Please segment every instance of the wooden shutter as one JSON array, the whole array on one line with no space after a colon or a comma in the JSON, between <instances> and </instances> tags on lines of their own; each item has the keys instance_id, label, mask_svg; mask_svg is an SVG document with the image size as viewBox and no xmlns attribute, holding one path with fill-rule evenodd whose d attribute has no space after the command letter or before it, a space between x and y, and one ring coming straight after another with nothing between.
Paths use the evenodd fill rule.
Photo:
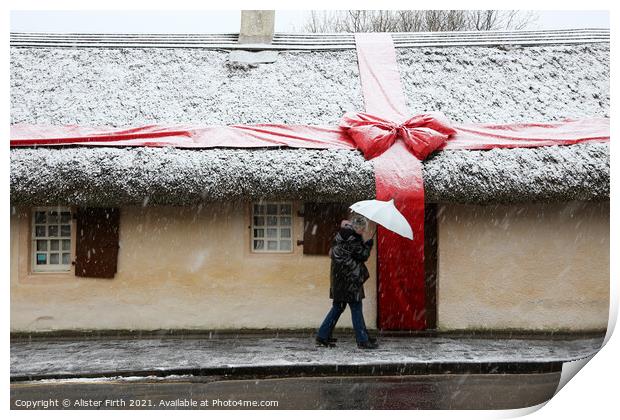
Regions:
<instances>
[{"instance_id":1,"label":"wooden shutter","mask_svg":"<svg viewBox=\"0 0 620 420\"><path fill-rule=\"evenodd\" d=\"M79 208L77 212L76 250L75 271L75 276L102 278L113 278L117 270L117 265L120 213L118 208L108 208L94 207L92 208Z\"/></svg>"},{"instance_id":2,"label":"wooden shutter","mask_svg":"<svg viewBox=\"0 0 620 420\"><path fill-rule=\"evenodd\" d=\"M316 203L308 202L304 204L304 228L303 253L307 255L327 255L333 238L337 232L341 222L348 214L348 205L343 203Z\"/></svg>"}]
</instances>

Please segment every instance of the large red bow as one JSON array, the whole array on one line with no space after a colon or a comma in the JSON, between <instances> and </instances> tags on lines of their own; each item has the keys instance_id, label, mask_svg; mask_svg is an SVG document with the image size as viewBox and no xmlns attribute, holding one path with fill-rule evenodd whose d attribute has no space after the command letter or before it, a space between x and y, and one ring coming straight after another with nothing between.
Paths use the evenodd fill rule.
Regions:
<instances>
[{"instance_id":1,"label":"large red bow","mask_svg":"<svg viewBox=\"0 0 620 420\"><path fill-rule=\"evenodd\" d=\"M456 130L451 126L449 121L444 114L437 112L419 115L413 117L400 124L365 113L357 113L349 112L344 115L340 123L341 127L345 128L358 147L363 153L366 159L371 159L380 155L388 149L400 136L408 148L418 159L423 160L431 153L446 142L450 135L456 134Z\"/></svg>"}]
</instances>

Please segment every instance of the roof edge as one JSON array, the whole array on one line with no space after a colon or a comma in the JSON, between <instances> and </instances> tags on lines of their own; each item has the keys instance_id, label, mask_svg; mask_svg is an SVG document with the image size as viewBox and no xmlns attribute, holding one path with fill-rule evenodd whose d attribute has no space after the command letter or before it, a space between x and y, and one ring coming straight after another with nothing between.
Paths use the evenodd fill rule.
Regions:
<instances>
[{"instance_id":1,"label":"roof edge","mask_svg":"<svg viewBox=\"0 0 620 420\"><path fill-rule=\"evenodd\" d=\"M206 202L275 199L352 202L375 197L375 176L371 163L365 160L359 151L327 149L321 150L299 149L206 149L192 150L169 148L99 148L73 147L11 149L10 198L13 205L48 205L62 203L80 205L126 205L131 204L188 205ZM597 201L609 199L610 185L609 143L584 143L572 145L531 148L497 149L483 151L457 150L438 152L424 162L423 173L426 201L438 203L501 204L532 202ZM52 183L57 187L52 192L49 187Z\"/></svg>"},{"instance_id":2,"label":"roof edge","mask_svg":"<svg viewBox=\"0 0 620 420\"><path fill-rule=\"evenodd\" d=\"M10 46L26 48L182 48L267 50L338 50L355 48L355 39L353 33L275 33L272 44L266 45L239 44L239 33L215 34L152 34L130 33L86 33L10 32ZM521 31L468 31L446 32L409 32L391 33L396 48L437 47L518 45L523 46L596 43L610 43L610 29L584 29L533 30Z\"/></svg>"}]
</instances>

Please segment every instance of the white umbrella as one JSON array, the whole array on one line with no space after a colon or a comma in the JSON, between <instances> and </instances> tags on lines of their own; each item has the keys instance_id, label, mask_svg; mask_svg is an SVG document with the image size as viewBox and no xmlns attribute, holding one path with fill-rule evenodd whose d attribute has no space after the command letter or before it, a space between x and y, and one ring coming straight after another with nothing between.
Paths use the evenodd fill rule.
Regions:
<instances>
[{"instance_id":1,"label":"white umbrella","mask_svg":"<svg viewBox=\"0 0 620 420\"><path fill-rule=\"evenodd\" d=\"M411 227L405 218L394 205L394 199L388 201L370 200L360 201L353 204L349 208L359 214L408 239L413 239L413 233Z\"/></svg>"}]
</instances>

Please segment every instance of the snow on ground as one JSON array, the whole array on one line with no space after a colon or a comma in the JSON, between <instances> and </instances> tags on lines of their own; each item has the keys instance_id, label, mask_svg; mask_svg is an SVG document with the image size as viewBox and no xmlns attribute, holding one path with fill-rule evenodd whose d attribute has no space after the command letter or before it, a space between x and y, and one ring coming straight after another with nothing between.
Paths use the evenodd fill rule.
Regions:
<instances>
[{"instance_id":1,"label":"snow on ground","mask_svg":"<svg viewBox=\"0 0 620 420\"><path fill-rule=\"evenodd\" d=\"M586 357L598 351L602 344L602 338L571 339L485 339L430 337L381 337L380 348L375 350L361 350L356 347L352 336L338 335L340 339L336 348L315 347L312 337L283 337L273 338L245 336L237 336L210 338L114 339L87 339L15 341L11 342L11 375L78 374L126 371L255 366L329 365L348 365L397 363L472 362L548 362L573 360Z\"/></svg>"},{"instance_id":2,"label":"snow on ground","mask_svg":"<svg viewBox=\"0 0 620 420\"><path fill-rule=\"evenodd\" d=\"M30 381L30 383L43 384L58 384L60 383L65 384L77 382L78 383L90 383L113 382L142 382L146 381L151 382L159 382L182 381L194 379L195 375L179 375L171 374L173 375L159 376L152 375L136 376L113 376L91 377L61 378L63 379L41 379L34 381Z\"/></svg>"}]
</instances>

